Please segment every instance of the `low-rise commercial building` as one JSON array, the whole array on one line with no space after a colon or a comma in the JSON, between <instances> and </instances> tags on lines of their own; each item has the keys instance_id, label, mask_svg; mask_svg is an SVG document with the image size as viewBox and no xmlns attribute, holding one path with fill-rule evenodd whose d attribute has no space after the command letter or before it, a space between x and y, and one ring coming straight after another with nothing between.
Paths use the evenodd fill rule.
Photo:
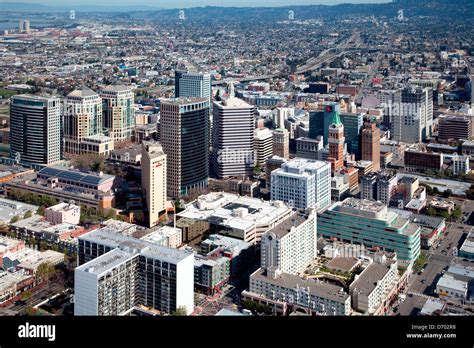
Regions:
<instances>
[{"instance_id":1,"label":"low-rise commercial building","mask_svg":"<svg viewBox=\"0 0 474 348\"><path fill-rule=\"evenodd\" d=\"M185 210L179 213L177 217L183 217L208 222L210 226L210 232L214 234L219 234L243 240L252 244L256 244L260 242L262 234L286 219L291 213L291 208L281 202L274 201L270 202L248 197L239 197L238 195L220 192L222 193L211 193L199 196L196 201L192 202L186 206Z\"/></svg>"},{"instance_id":2,"label":"low-rise commercial building","mask_svg":"<svg viewBox=\"0 0 474 348\"><path fill-rule=\"evenodd\" d=\"M270 307L275 315L279 314L283 315L287 314L290 310L302 310L309 314L315 315L336 316L349 315L352 313L350 296L341 287L326 283L313 280L306 280L295 275L287 274L275 269L266 270L260 268L250 276L250 283L249 290L242 292L243 299L252 301L266 305Z\"/></svg>"},{"instance_id":3,"label":"low-rise commercial building","mask_svg":"<svg viewBox=\"0 0 474 348\"><path fill-rule=\"evenodd\" d=\"M60 203L45 209L45 219L49 222L54 225L64 223L66 223L74 225L78 225L80 220L80 206L70 203Z\"/></svg>"}]
</instances>

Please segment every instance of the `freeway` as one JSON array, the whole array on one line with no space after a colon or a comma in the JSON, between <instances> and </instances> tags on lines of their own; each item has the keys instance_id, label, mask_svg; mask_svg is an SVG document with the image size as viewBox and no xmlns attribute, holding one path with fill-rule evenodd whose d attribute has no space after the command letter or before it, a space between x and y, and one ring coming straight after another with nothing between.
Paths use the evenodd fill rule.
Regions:
<instances>
[{"instance_id":1,"label":"freeway","mask_svg":"<svg viewBox=\"0 0 474 348\"><path fill-rule=\"evenodd\" d=\"M316 57L308 59L304 65L297 67L296 74L300 74L318 69L324 64L328 63L341 56L360 47L362 43L359 33L355 33L335 47L329 48L323 51ZM247 82L270 79L274 78L287 76L289 73L281 72L276 74L257 76L250 76L243 78L238 78L226 79L212 82L212 86L225 84L231 81Z\"/></svg>"}]
</instances>

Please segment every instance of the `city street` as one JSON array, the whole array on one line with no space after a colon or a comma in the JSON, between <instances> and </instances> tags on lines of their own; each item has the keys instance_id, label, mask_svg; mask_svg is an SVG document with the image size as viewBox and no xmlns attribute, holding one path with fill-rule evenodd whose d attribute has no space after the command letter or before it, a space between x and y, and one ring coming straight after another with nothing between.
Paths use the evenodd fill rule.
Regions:
<instances>
[{"instance_id":1,"label":"city street","mask_svg":"<svg viewBox=\"0 0 474 348\"><path fill-rule=\"evenodd\" d=\"M453 254L453 248L458 246L463 236L465 225L457 223L447 223L446 230L438 246L434 249L427 252L427 264L424 270L421 274L413 274L409 282L408 293L409 294L404 302L400 304L399 311L400 315L416 315L422 308L428 298L438 296L433 292L436 288L436 284L443 273L443 271L448 269L451 264L456 260Z\"/></svg>"}]
</instances>

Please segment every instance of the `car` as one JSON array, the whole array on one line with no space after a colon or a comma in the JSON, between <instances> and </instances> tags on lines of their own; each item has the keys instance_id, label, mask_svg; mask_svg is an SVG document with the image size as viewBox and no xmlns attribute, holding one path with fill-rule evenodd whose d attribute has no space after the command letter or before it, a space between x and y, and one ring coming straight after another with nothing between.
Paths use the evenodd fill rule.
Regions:
<instances>
[{"instance_id":1,"label":"car","mask_svg":"<svg viewBox=\"0 0 474 348\"><path fill-rule=\"evenodd\" d=\"M22 305L26 304L26 301L22 300L18 300L15 302L15 305L19 306L17 305Z\"/></svg>"}]
</instances>

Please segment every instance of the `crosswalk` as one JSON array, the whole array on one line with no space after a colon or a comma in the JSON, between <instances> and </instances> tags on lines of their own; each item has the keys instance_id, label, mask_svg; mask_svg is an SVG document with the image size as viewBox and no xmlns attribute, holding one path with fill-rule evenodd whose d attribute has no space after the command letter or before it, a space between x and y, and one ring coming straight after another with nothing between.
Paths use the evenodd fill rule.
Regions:
<instances>
[{"instance_id":1,"label":"crosswalk","mask_svg":"<svg viewBox=\"0 0 474 348\"><path fill-rule=\"evenodd\" d=\"M412 291L408 291L407 294L422 297L428 299L436 299L435 297L420 293Z\"/></svg>"}]
</instances>

